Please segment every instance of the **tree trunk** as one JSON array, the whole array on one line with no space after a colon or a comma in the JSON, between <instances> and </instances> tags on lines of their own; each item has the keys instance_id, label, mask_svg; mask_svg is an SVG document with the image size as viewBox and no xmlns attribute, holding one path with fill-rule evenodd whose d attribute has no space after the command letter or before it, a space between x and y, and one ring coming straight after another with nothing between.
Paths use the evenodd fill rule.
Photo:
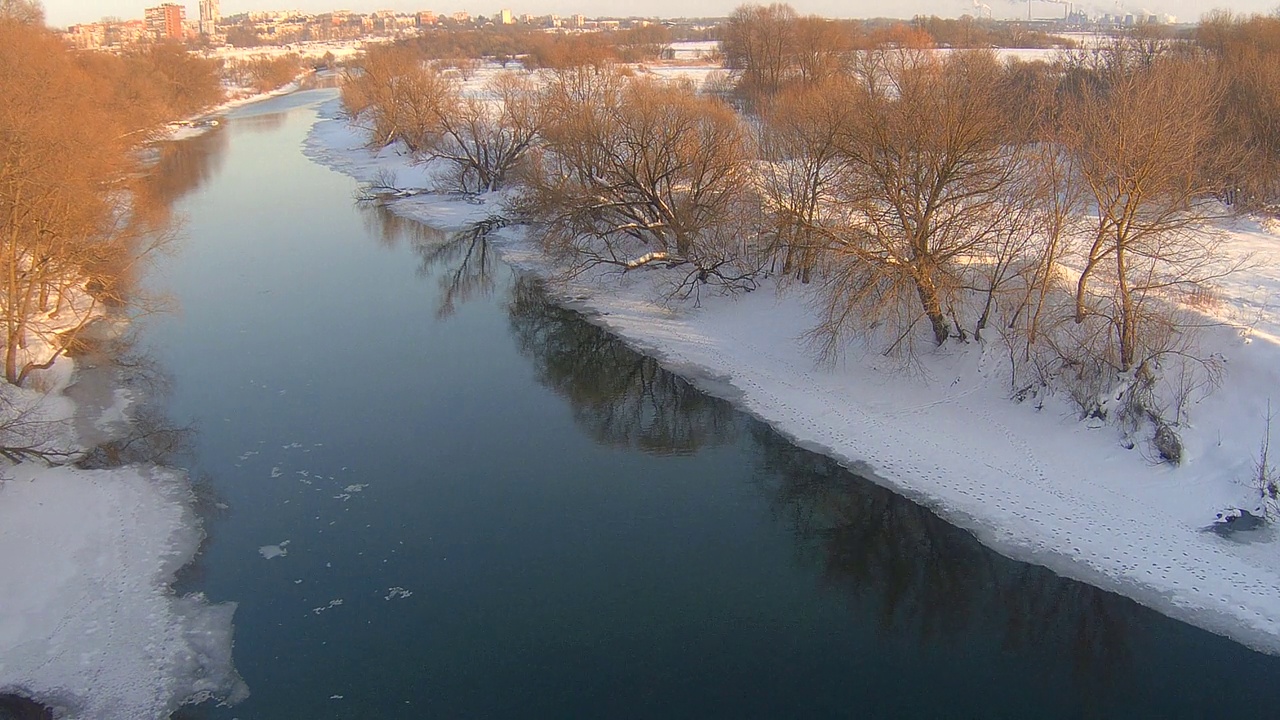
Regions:
<instances>
[{"instance_id":1,"label":"tree trunk","mask_svg":"<svg viewBox=\"0 0 1280 720\"><path fill-rule=\"evenodd\" d=\"M1120 371L1127 371L1133 367L1135 361L1137 338L1136 317L1131 290L1128 282L1126 260L1124 246L1119 246L1116 251L1117 263L1117 280L1120 297L1120 305L1118 323L1120 347Z\"/></svg>"},{"instance_id":2,"label":"tree trunk","mask_svg":"<svg viewBox=\"0 0 1280 720\"><path fill-rule=\"evenodd\" d=\"M916 274L915 283L925 313L931 324L936 345L940 346L946 342L950 335L948 322L943 313L934 283L926 269Z\"/></svg>"}]
</instances>

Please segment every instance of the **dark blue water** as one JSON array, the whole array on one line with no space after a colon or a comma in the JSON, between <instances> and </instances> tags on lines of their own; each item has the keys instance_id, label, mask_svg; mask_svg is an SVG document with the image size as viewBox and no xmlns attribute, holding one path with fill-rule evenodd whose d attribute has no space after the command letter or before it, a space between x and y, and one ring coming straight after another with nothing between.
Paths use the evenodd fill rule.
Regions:
<instances>
[{"instance_id":1,"label":"dark blue water","mask_svg":"<svg viewBox=\"0 0 1280 720\"><path fill-rule=\"evenodd\" d=\"M236 709L196 709L192 716L213 718L926 717L1211 717L1228 707L1280 708L1280 661L1153 613L1119 597L998 556L930 513L804 450L657 366L574 314L549 304L540 287L499 263L480 237L444 235L353 204L354 182L303 157L302 142L329 92L310 90L238 111L222 129L173 149L166 167L186 221L186 242L152 274L151 285L174 294L183 311L150 322L143 333L155 361L172 376L169 417L199 425L191 466L209 492L208 543L183 585L219 601L237 601L235 660L253 695ZM277 545L287 554L266 559L259 548Z\"/></svg>"}]
</instances>

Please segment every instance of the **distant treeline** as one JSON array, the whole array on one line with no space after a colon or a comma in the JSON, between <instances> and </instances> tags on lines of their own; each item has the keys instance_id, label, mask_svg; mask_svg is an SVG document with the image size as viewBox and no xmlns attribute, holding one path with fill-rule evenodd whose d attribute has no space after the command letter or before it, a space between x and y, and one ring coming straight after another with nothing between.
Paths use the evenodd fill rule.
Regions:
<instances>
[{"instance_id":1,"label":"distant treeline","mask_svg":"<svg viewBox=\"0 0 1280 720\"><path fill-rule=\"evenodd\" d=\"M399 41L402 46L411 49L424 59L435 60L474 59L493 59L504 63L520 58L526 67L565 67L588 64L599 65L608 62L642 62L657 59L662 51L673 39L671 30L657 24L617 31L567 34L549 33L535 29L507 26L465 30L431 29L420 35Z\"/></svg>"}]
</instances>

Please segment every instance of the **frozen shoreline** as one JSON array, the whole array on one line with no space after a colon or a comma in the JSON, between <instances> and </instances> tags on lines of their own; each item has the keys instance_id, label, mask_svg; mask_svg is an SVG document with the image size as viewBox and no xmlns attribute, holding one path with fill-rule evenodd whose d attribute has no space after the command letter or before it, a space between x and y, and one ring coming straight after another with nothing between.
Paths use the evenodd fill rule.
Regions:
<instances>
[{"instance_id":1,"label":"frozen shoreline","mask_svg":"<svg viewBox=\"0 0 1280 720\"><path fill-rule=\"evenodd\" d=\"M83 470L70 467L45 468L28 462L8 469L0 488L0 574L7 580L0 594L0 692L27 696L54 709L57 717L99 720L165 718L185 702L217 697L234 702L248 693L231 665L231 633L235 603L208 604L201 595L178 597L170 588L175 573L194 558L204 533L193 512L191 488L184 473L159 467L129 466L107 470Z\"/></svg>"},{"instance_id":2,"label":"frozen shoreline","mask_svg":"<svg viewBox=\"0 0 1280 720\"><path fill-rule=\"evenodd\" d=\"M16 463L0 460L0 607L0 695L14 695L37 701L63 720L139 720L167 718L183 704L214 700L235 704L249 693L232 662L233 603L210 603L200 594L180 596L172 589L176 573L194 560L204 536L191 483L184 471L152 465L134 465L92 470L28 460ZM129 436L134 395L113 368L90 369L62 356L50 369L35 372L28 383L33 389L2 386L9 415L31 409L15 432L35 434L37 450L54 452L60 462L72 462L97 445ZM291 92L292 86L234 103L238 105ZM52 352L45 342L33 342L30 353ZM204 129L186 127L180 135L199 134Z\"/></svg>"},{"instance_id":3,"label":"frozen shoreline","mask_svg":"<svg viewBox=\"0 0 1280 720\"><path fill-rule=\"evenodd\" d=\"M171 589L177 572L193 560L204 537L191 484L185 472L149 464L90 470L67 465L49 467L36 459L0 467L0 590L0 693L30 698L51 708L60 719L131 720L167 717L182 704L214 698L234 703L248 694L231 659L233 603L210 604L200 595L179 596ZM81 457L94 445L128 436L133 394L123 386L115 368L75 369L72 360L64 358L37 380L47 385L47 393L6 387L7 394L41 410L43 447Z\"/></svg>"},{"instance_id":4,"label":"frozen shoreline","mask_svg":"<svg viewBox=\"0 0 1280 720\"><path fill-rule=\"evenodd\" d=\"M969 344L928 358L924 377L895 374L879 357L854 350L834 368L820 367L796 337L816 321L802 297L766 287L738 298L704 297L702 307L669 307L654 300L662 271L631 273L626 278L580 279L555 289L563 303L622 337L632 346L766 422L799 444L836 458L855 471L926 506L1001 553L1129 597L1156 610L1269 653L1280 654L1280 549L1274 528L1233 539L1202 531L1217 509L1247 503L1250 465L1261 439L1266 396L1280 385L1280 261L1280 239L1265 227L1235 227L1233 243L1259 254L1258 269L1222 288L1227 306L1258 317L1247 332L1229 324L1207 330L1204 345L1227 358L1228 374L1223 386L1192 410L1193 426L1183 431L1187 460L1178 468L1151 464L1140 451L1121 448L1113 429L1086 427L1062 398L1049 397L1041 410L1011 401L996 347ZM381 170L393 170L401 187L425 186L428 176L394 151L370 152L328 103L307 140L306 151L314 160L364 182ZM397 214L448 230L486 216L495 209L420 194L391 204ZM517 228L498 235L497 246L505 261L546 278L555 271Z\"/></svg>"}]
</instances>

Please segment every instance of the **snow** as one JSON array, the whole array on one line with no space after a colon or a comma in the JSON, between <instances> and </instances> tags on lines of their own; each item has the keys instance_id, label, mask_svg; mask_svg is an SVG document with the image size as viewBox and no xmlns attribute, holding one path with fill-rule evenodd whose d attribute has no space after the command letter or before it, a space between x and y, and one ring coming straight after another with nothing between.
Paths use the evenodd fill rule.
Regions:
<instances>
[{"instance_id":1,"label":"snow","mask_svg":"<svg viewBox=\"0 0 1280 720\"><path fill-rule=\"evenodd\" d=\"M210 605L199 596L177 597L168 589L175 572L193 558L203 534L192 510L191 488L183 475L169 470L136 466L107 470L54 469L28 463L9 468L0 486L0 605L0 691L32 696L54 707L60 717L102 720L167 717L183 700L218 696L234 701L248 692L230 665L232 604Z\"/></svg>"},{"instance_id":2,"label":"snow","mask_svg":"<svg viewBox=\"0 0 1280 720\"><path fill-rule=\"evenodd\" d=\"M368 39L328 41L307 41L278 46L267 45L252 47L221 46L206 52L205 56L223 59L246 59L259 56L277 57L291 54L295 54L304 59L319 59L330 53L335 59L342 60L349 59L362 52L367 44L389 42L392 38L372 38Z\"/></svg>"},{"instance_id":3,"label":"snow","mask_svg":"<svg viewBox=\"0 0 1280 720\"><path fill-rule=\"evenodd\" d=\"M1181 429L1187 456L1180 467L1153 464L1142 450L1122 448L1114 428L1085 426L1064 399L1050 396L1042 406L1010 401L1001 349L975 343L927 356L918 372L908 376L885 358L853 348L834 366L821 365L798 337L818 320L801 292L782 293L770 285L734 298L703 295L700 306L672 306L660 299L664 270L580 277L553 287L561 301L714 394L725 397L806 447L832 456L860 474L925 505L1004 555L1125 595L1159 611L1266 652L1280 653L1280 550L1274 529L1227 537L1203 530L1226 507L1256 507L1258 497L1247 481L1263 434L1265 406L1270 393L1280 407L1280 236L1263 221L1241 221L1228 228L1232 255L1252 254L1254 267L1220 284L1218 306L1205 310L1223 324L1207 329L1202 348L1226 358L1227 374L1221 387L1191 410L1192 426ZM404 186L427 181L403 153L368 151L359 132L336 117L336 101L324 107L305 149L314 160L364 181L381 171L394 172ZM395 213L446 229L487 216L487 209L442 197L421 195L389 205ZM498 248L508 262L548 278L558 273L517 227L499 233Z\"/></svg>"}]
</instances>

